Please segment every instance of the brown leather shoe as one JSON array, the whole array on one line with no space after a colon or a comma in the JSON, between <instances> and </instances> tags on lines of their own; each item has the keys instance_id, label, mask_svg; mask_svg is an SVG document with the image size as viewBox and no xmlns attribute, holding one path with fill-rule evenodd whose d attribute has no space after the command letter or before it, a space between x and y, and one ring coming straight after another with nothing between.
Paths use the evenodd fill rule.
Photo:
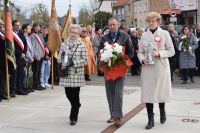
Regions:
<instances>
[{"instance_id":1,"label":"brown leather shoe","mask_svg":"<svg viewBox=\"0 0 200 133\"><path fill-rule=\"evenodd\" d=\"M116 127L120 127L122 124L122 122L120 118L116 118L115 121L115 125Z\"/></svg>"},{"instance_id":2,"label":"brown leather shoe","mask_svg":"<svg viewBox=\"0 0 200 133\"><path fill-rule=\"evenodd\" d=\"M115 117L113 115L111 118L107 120L107 123L113 123L115 121Z\"/></svg>"}]
</instances>

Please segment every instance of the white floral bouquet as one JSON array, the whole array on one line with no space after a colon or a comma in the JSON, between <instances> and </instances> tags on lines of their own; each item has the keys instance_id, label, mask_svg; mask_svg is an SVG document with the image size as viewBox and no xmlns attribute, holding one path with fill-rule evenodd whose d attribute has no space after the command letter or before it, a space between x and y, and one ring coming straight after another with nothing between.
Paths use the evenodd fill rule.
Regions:
<instances>
[{"instance_id":1,"label":"white floral bouquet","mask_svg":"<svg viewBox=\"0 0 200 133\"><path fill-rule=\"evenodd\" d=\"M189 42L189 37L185 35L184 34L181 38L181 42L179 46L180 51L182 48L184 52L188 51L189 50L189 46L190 40Z\"/></svg>"},{"instance_id":2,"label":"white floral bouquet","mask_svg":"<svg viewBox=\"0 0 200 133\"><path fill-rule=\"evenodd\" d=\"M130 59L129 59L127 55L125 55L125 47L122 46L117 43L110 44L107 42L104 43L104 48L100 50L99 57L100 63L98 64L99 68L100 71L105 73L106 79L109 80L114 80L119 77L122 77L126 75L126 72L129 66L133 65L133 64Z\"/></svg>"},{"instance_id":3,"label":"white floral bouquet","mask_svg":"<svg viewBox=\"0 0 200 133\"><path fill-rule=\"evenodd\" d=\"M123 51L123 46L119 45L118 43L110 44L107 42L104 43L104 48L100 50L100 61L102 65L105 65L106 63L106 66L111 68L114 67L115 64L121 64L125 63L124 61L126 60L123 60L127 58L126 57Z\"/></svg>"}]
</instances>

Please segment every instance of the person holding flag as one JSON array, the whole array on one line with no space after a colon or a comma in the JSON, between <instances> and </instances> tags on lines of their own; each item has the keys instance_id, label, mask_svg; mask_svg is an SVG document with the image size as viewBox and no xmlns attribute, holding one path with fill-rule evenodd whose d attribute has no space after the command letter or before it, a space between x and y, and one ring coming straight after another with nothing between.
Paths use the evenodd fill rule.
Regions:
<instances>
[{"instance_id":1,"label":"person holding flag","mask_svg":"<svg viewBox=\"0 0 200 133\"><path fill-rule=\"evenodd\" d=\"M0 68L0 103L1 101L1 100L6 98L5 95L5 88L6 76L6 72L5 74L6 70L5 55L5 37L3 33L4 31L3 32L4 28L4 24L3 20L0 19L0 65L1 63Z\"/></svg>"},{"instance_id":2,"label":"person holding flag","mask_svg":"<svg viewBox=\"0 0 200 133\"><path fill-rule=\"evenodd\" d=\"M15 77L11 75L16 73L14 73L15 71L13 70L16 70L16 66L15 51L13 40L12 22L12 20L10 11L10 7L9 0L5 0L5 30L5 49L6 61L5 59L6 63L6 91L7 97L5 98L9 99L11 97L9 96L14 97L15 97L15 93L16 92L12 91L10 96L9 78L8 74L10 71L11 78L10 76L10 80L13 82L11 83L14 87L15 80L13 78Z\"/></svg>"}]
</instances>

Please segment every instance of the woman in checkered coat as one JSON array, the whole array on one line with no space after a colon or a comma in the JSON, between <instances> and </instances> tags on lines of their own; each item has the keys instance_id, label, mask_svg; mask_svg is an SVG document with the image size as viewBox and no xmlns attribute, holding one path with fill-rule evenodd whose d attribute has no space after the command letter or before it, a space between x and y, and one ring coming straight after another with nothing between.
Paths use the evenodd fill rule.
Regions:
<instances>
[{"instance_id":1,"label":"woman in checkered coat","mask_svg":"<svg viewBox=\"0 0 200 133\"><path fill-rule=\"evenodd\" d=\"M68 99L71 105L70 121L70 125L75 125L77 121L78 117L79 110L80 106L81 106L79 97L80 87L84 85L85 85L84 68L85 64L86 66L88 61L87 57L87 53L85 45L82 43L79 37L81 32L81 27L78 25L71 25L69 34L69 38L67 39L62 43L58 57L58 62L63 64L61 65L68 64L69 67L70 65L68 72L68 76L64 77L61 77L60 81L60 85L65 87L65 90L66 96Z\"/></svg>"}]
</instances>

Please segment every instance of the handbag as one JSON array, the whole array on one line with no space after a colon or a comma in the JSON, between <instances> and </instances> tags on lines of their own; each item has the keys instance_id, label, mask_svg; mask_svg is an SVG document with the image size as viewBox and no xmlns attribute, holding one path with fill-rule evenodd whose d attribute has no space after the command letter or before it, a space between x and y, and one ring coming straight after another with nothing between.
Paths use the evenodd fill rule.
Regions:
<instances>
[{"instance_id":1,"label":"handbag","mask_svg":"<svg viewBox=\"0 0 200 133\"><path fill-rule=\"evenodd\" d=\"M77 49L79 44L78 44L75 50L72 55L72 56L69 60L69 61L68 65L64 66L62 66L60 74L60 77L67 77L69 73L69 68L73 65L73 61L72 61L74 54L75 53Z\"/></svg>"}]
</instances>

